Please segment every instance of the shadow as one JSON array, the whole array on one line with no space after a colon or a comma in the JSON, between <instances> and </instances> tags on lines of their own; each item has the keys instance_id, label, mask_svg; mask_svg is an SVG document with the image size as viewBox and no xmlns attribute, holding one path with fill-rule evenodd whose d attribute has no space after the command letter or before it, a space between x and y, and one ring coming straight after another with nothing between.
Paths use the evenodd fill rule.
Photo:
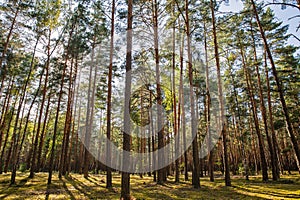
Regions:
<instances>
[{"instance_id":1,"label":"shadow","mask_svg":"<svg viewBox=\"0 0 300 200\"><path fill-rule=\"evenodd\" d=\"M94 199L96 197L94 197L90 194L85 191L92 191L93 189L93 188L84 184L80 181L79 181L71 176L67 176L66 179L67 180L69 181L71 185L81 193L83 194L90 199Z\"/></svg>"},{"instance_id":2,"label":"shadow","mask_svg":"<svg viewBox=\"0 0 300 200\"><path fill-rule=\"evenodd\" d=\"M63 186L63 187L67 193L70 197L71 200L76 200L75 196L74 196L70 190L68 188L65 181L61 179L60 181L62 182Z\"/></svg>"},{"instance_id":3,"label":"shadow","mask_svg":"<svg viewBox=\"0 0 300 200\"><path fill-rule=\"evenodd\" d=\"M84 178L94 184L94 185L98 187L107 188L104 186L100 185L99 181L100 183L100 180L98 180L95 178L93 178L89 176L90 177Z\"/></svg>"},{"instance_id":4,"label":"shadow","mask_svg":"<svg viewBox=\"0 0 300 200\"><path fill-rule=\"evenodd\" d=\"M56 181L52 180L52 182L49 186L47 183L46 190L46 195L45 199L49 199L50 194L56 195L58 194L62 194L65 190L60 184L56 184L59 183L59 182L55 180Z\"/></svg>"},{"instance_id":5,"label":"shadow","mask_svg":"<svg viewBox=\"0 0 300 200\"><path fill-rule=\"evenodd\" d=\"M6 181L4 182L8 184L8 186L0 191L0 194L6 194L0 198L2 199L6 199L5 198L12 194L15 194L18 189L22 187L28 182L29 178L27 177L23 179L19 181L20 182L16 184L10 185L10 181Z\"/></svg>"},{"instance_id":6,"label":"shadow","mask_svg":"<svg viewBox=\"0 0 300 200\"><path fill-rule=\"evenodd\" d=\"M49 200L49 199L50 191L49 193L50 189L50 185L47 184L46 194L45 199L45 200Z\"/></svg>"},{"instance_id":7,"label":"shadow","mask_svg":"<svg viewBox=\"0 0 300 200\"><path fill-rule=\"evenodd\" d=\"M165 199L169 200L174 199L227 199L234 196L235 199L266 199L254 195L242 194L235 190L235 187L217 186L220 184L216 184L216 187L207 186L203 185L198 189L193 188L192 183L180 183L182 184L171 182L167 182L163 185L151 184L146 184L142 190L144 195L142 199ZM141 191L136 190L137 193ZM131 189L134 191L136 189Z\"/></svg>"},{"instance_id":8,"label":"shadow","mask_svg":"<svg viewBox=\"0 0 300 200\"><path fill-rule=\"evenodd\" d=\"M283 198L291 198L300 199L300 193L299 195L295 194L284 194L276 192L267 191L263 191L263 190L256 187L254 187L249 184L248 186L247 184L248 188L243 187L239 186L234 186L234 188L238 188L239 190L246 191L250 193L259 194L263 194L276 197ZM270 186L274 184L274 183L272 184L268 184L268 186ZM272 188L271 186L270 188Z\"/></svg>"}]
</instances>

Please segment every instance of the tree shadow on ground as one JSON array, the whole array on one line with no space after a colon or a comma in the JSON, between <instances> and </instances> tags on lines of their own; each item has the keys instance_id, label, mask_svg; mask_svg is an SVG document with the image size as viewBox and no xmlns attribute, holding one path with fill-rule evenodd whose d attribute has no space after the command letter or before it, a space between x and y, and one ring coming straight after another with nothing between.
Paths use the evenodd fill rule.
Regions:
<instances>
[{"instance_id":1,"label":"tree shadow on ground","mask_svg":"<svg viewBox=\"0 0 300 200\"><path fill-rule=\"evenodd\" d=\"M169 200L174 199L229 199L265 199L251 194L243 194L238 191L235 191L234 187L221 186L219 182L215 183L215 187L201 185L201 188L197 189L193 188L192 184L189 182L185 182L183 181L179 183L175 183L172 181L168 181L162 185L153 184L153 182L148 182L142 186L133 186L135 187L132 191L133 195L138 199L165 199Z\"/></svg>"},{"instance_id":2,"label":"tree shadow on ground","mask_svg":"<svg viewBox=\"0 0 300 200\"><path fill-rule=\"evenodd\" d=\"M99 184L95 181L91 179L93 178L87 178L83 180L88 180L89 182L86 182L76 178L77 177L69 176L65 179L80 193L85 195L83 196L85 196L90 199L116 199L114 198L113 198L116 194L115 190L113 188L111 189L107 189L102 185ZM91 184L94 186L90 186L90 182Z\"/></svg>"},{"instance_id":3,"label":"tree shadow on ground","mask_svg":"<svg viewBox=\"0 0 300 200\"><path fill-rule=\"evenodd\" d=\"M10 181L4 181L0 183L1 184L7 184L6 188L5 186L1 191L0 189L0 194L4 194L4 196L1 196L1 199L4 199L11 195L16 194L18 190L24 187L25 185L29 180L29 178L28 177L24 177L26 178L22 179L14 185L10 185ZM31 185L33 185L32 183Z\"/></svg>"},{"instance_id":4,"label":"tree shadow on ground","mask_svg":"<svg viewBox=\"0 0 300 200\"><path fill-rule=\"evenodd\" d=\"M241 191L245 191L249 193L258 194L264 194L270 196L272 196L278 198L293 198L300 199L300 194L291 194L290 192L294 191L298 191L300 187L296 188L287 188L289 189L282 187L282 185L281 184L277 184L271 183L273 184L264 183L263 187L261 187L249 184L242 186L236 185L233 187ZM274 189L280 189L279 191ZM289 187L288 185L287 187Z\"/></svg>"}]
</instances>

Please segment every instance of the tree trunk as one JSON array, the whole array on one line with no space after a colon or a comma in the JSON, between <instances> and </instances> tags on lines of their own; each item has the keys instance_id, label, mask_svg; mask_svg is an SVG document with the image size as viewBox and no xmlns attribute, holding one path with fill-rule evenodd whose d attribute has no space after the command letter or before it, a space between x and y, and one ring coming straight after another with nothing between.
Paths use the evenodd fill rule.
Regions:
<instances>
[{"instance_id":1,"label":"tree trunk","mask_svg":"<svg viewBox=\"0 0 300 200\"><path fill-rule=\"evenodd\" d=\"M283 93L282 85L278 76L274 61L266 38L264 30L261 24L254 0L251 0L251 1L256 19L261 35L270 63L273 74L276 84L280 99L280 100L285 118L286 127L289 135L291 139L293 148L295 152L295 158L299 173L300 173L300 152L298 142L293 130L289 115L288 110L284 96L284 91Z\"/></svg>"},{"instance_id":2,"label":"tree trunk","mask_svg":"<svg viewBox=\"0 0 300 200\"><path fill-rule=\"evenodd\" d=\"M2 113L0 127L0 151L1 149L3 140L4 132L5 128L6 130L7 120L10 120L12 116L8 117L10 116L8 115L10 110L9 111L10 105L9 107L12 97L12 93L11 93L13 86L13 77L10 81L7 91L7 93L3 108ZM1 156L0 163L0 175L2 172L2 158Z\"/></svg>"},{"instance_id":3,"label":"tree trunk","mask_svg":"<svg viewBox=\"0 0 300 200\"><path fill-rule=\"evenodd\" d=\"M188 152L187 148L186 139L186 131L185 112L184 104L183 87L183 59L184 41L184 35L183 33L181 38L180 55L180 84L179 93L181 108L182 115L181 119L182 127L183 145L184 150L184 173L185 181L188 181L188 157L187 152ZM179 110L180 112L180 107ZM180 116L179 114L178 116ZM180 25L180 22L179 23ZM178 129L179 131L179 128Z\"/></svg>"},{"instance_id":4,"label":"tree trunk","mask_svg":"<svg viewBox=\"0 0 300 200\"><path fill-rule=\"evenodd\" d=\"M10 27L8 35L4 44L2 54L0 58L0 65L2 69L1 68L1 72L3 69L4 73L3 71L3 76L1 81L0 90L0 94L2 94L2 90L4 87L4 82L6 75L6 70L7 70L6 68L2 68L2 64L5 56L6 56L10 40L12 36L14 27L15 27L16 21L18 15L20 10L20 6L18 5L17 9L13 18L12 23Z\"/></svg>"},{"instance_id":5,"label":"tree trunk","mask_svg":"<svg viewBox=\"0 0 300 200\"><path fill-rule=\"evenodd\" d=\"M72 116L72 109L73 95L72 91L73 87L73 74L74 58L72 58L71 63L69 78L68 95L67 106L67 110L65 118L64 133L64 135L62 145L61 155L60 159L59 174L59 178L66 175L66 171L67 167L66 165L68 160L68 158L69 140L70 136Z\"/></svg>"},{"instance_id":6,"label":"tree trunk","mask_svg":"<svg viewBox=\"0 0 300 200\"><path fill-rule=\"evenodd\" d=\"M267 164L265 156L264 147L264 143L263 138L261 134L257 112L256 100L254 98L253 90L253 86L249 77L249 73L246 66L248 66L246 64L244 52L242 44L240 44L240 48L242 59L243 68L247 86L247 91L248 89L251 105L252 111L256 133L258 137L259 148L260 152L261 164L262 169L263 181L268 181L268 173Z\"/></svg>"},{"instance_id":7,"label":"tree trunk","mask_svg":"<svg viewBox=\"0 0 300 200\"><path fill-rule=\"evenodd\" d=\"M178 131L179 125L178 123L177 125L177 119L179 116L177 117L177 112L176 91L176 87L175 80L176 76L175 71L175 64L176 66L175 59L175 45L176 35L175 28L176 24L174 20L172 30L172 94L173 102L172 106L173 114L173 129L175 140L175 182L178 183L179 181L180 176L179 167L179 151L180 145L179 147L180 142L179 139L180 139ZM174 17L174 13L175 9L173 4L173 9L172 14ZM179 113L180 115L180 111L178 111Z\"/></svg>"},{"instance_id":8,"label":"tree trunk","mask_svg":"<svg viewBox=\"0 0 300 200\"><path fill-rule=\"evenodd\" d=\"M126 42L127 40L126 67L126 72L125 89L124 120L123 125L124 129L123 136L123 150L129 152L131 148L130 140L131 138L129 134L130 134L130 118L129 109L130 103L131 87L131 83L132 79L131 78L132 56L132 35L133 13L133 0L128 0L128 4L127 25L127 35ZM125 171L122 172L121 183L121 199L125 200L129 200L131 199L130 194L130 173L129 173ZM129 155L130 154L123 154L123 167L125 166L129 166L128 161L130 164Z\"/></svg>"},{"instance_id":9,"label":"tree trunk","mask_svg":"<svg viewBox=\"0 0 300 200\"><path fill-rule=\"evenodd\" d=\"M52 175L54 166L55 148L56 139L58 126L59 114L62 96L63 94L63 89L64 81L66 73L67 66L69 57L69 51L71 40L76 22L77 21L73 22L70 32L68 42L66 49L65 57L65 61L62 73L60 88L59 94L58 95L58 99L56 111L54 126L52 141L52 145L51 149L49 165L49 172L47 184L50 185L52 180Z\"/></svg>"},{"instance_id":10,"label":"tree trunk","mask_svg":"<svg viewBox=\"0 0 300 200\"><path fill-rule=\"evenodd\" d=\"M241 145L243 161L243 164L245 172L245 176L246 180L249 180L249 170L246 153L245 146L245 140L242 131L245 127L242 122L241 117L241 109L240 111L241 106L238 100L238 94L237 89L235 85L235 81L233 73L232 71L230 72L231 80L233 87L234 98L235 104L237 108L237 120L235 120L235 128L238 132L240 137L241 137Z\"/></svg>"},{"instance_id":11,"label":"tree trunk","mask_svg":"<svg viewBox=\"0 0 300 200\"><path fill-rule=\"evenodd\" d=\"M164 131L162 119L162 107L161 109L162 103L162 94L161 87L159 59L158 38L158 4L157 0L152 0L152 16L153 20L154 38L154 44L155 70L156 82L157 102L157 120L158 140L158 150L162 148L163 148L164 142ZM159 184L163 184L164 180L164 176L165 170L164 168L162 169L158 169L158 173L157 182ZM162 163L164 159L164 155L160 153L159 155L158 153L158 163Z\"/></svg>"},{"instance_id":12,"label":"tree trunk","mask_svg":"<svg viewBox=\"0 0 300 200\"><path fill-rule=\"evenodd\" d=\"M43 93L41 105L39 115L37 130L34 143L32 156L31 161L31 165L29 178L33 178L36 170L36 160L38 144L39 137L42 120L42 117L44 109L44 105L45 103L47 90L48 84L49 71L50 59L51 53L50 55L51 36L51 29L49 29L48 39L47 50L47 59L45 67L46 72L43 89ZM44 123L46 123L45 121Z\"/></svg>"},{"instance_id":13,"label":"tree trunk","mask_svg":"<svg viewBox=\"0 0 300 200\"><path fill-rule=\"evenodd\" d=\"M205 58L205 63L206 89L206 97L205 101L206 109L205 115L206 119L206 130L207 138L208 158L208 172L210 179L211 182L214 182L214 174L213 151L211 134L210 127L210 107L211 103L209 78L209 69L208 60L207 33L206 23L204 22L204 38Z\"/></svg>"},{"instance_id":14,"label":"tree trunk","mask_svg":"<svg viewBox=\"0 0 300 200\"><path fill-rule=\"evenodd\" d=\"M230 173L227 151L227 143L226 139L227 135L225 116L224 109L223 95L221 79L220 68L219 51L216 28L214 5L213 0L210 0L210 4L212 15L213 32L214 44L215 55L217 71L218 89L218 95L219 103L221 128L222 137L223 145L223 157L225 177L225 185L227 186L231 186Z\"/></svg>"},{"instance_id":15,"label":"tree trunk","mask_svg":"<svg viewBox=\"0 0 300 200\"><path fill-rule=\"evenodd\" d=\"M40 35L38 35L36 41L34 48L32 57L29 71L25 82L23 87L22 88L22 96L19 102L19 106L17 112L14 126L12 139L14 143L14 146L12 156L12 168L11 181L11 185L14 185L15 183L16 174L18 162L18 156L19 154L18 149L18 145L20 138L21 123L19 128L18 125L19 117L22 107L24 101L26 96L27 86L28 88L29 83L32 73L34 66L34 62L36 51L37 46L40 38ZM24 136L26 133L27 132L24 132ZM22 147L23 146L20 146L20 150Z\"/></svg>"},{"instance_id":16,"label":"tree trunk","mask_svg":"<svg viewBox=\"0 0 300 200\"><path fill-rule=\"evenodd\" d=\"M189 19L189 6L188 8L189 3L188 0L185 0L185 15L187 43L188 64L189 84L190 84L189 88L190 96L191 114L192 122L192 128L191 126L192 131L192 135L194 138L192 143L193 155L193 166L192 181L192 185L196 188L200 188L199 169L199 154L198 150L197 133L197 120L195 114L195 102L193 94L193 69L192 60L191 43L191 39Z\"/></svg>"},{"instance_id":17,"label":"tree trunk","mask_svg":"<svg viewBox=\"0 0 300 200\"><path fill-rule=\"evenodd\" d=\"M254 55L254 59L256 72L257 78L257 83L259 90L260 108L264 125L264 128L267 139L271 159L272 173L272 179L275 181L279 180L278 179L277 172L278 164L278 160L275 159L275 154L274 156L275 151L273 147L272 140L269 134L269 130L268 125L267 116L264 98L263 94L263 90L261 80L258 63L256 51L256 47L254 34L252 28L252 24L250 21L251 25L251 33L253 45Z\"/></svg>"},{"instance_id":18,"label":"tree trunk","mask_svg":"<svg viewBox=\"0 0 300 200\"><path fill-rule=\"evenodd\" d=\"M95 42L96 38L94 35L92 47L91 60L89 78L89 82L87 96L88 94L87 101L87 106L86 117L85 128L86 126L85 133L84 142L85 146L84 161L83 168L84 178L88 178L89 162L90 155L89 151L90 143L91 131L91 127L90 125L92 120L91 117L91 97L92 79L92 73L94 65L94 58Z\"/></svg>"},{"instance_id":19,"label":"tree trunk","mask_svg":"<svg viewBox=\"0 0 300 200\"><path fill-rule=\"evenodd\" d=\"M273 144L274 156L275 162L278 163L274 165L277 167L276 171L278 179L279 177L280 179L279 161L278 157L279 147L277 141L277 137L275 132L274 125L272 106L271 94L271 90L269 78L269 73L267 63L266 52L264 52L264 63L266 78L267 87L268 103L269 118L271 130L272 140Z\"/></svg>"},{"instance_id":20,"label":"tree trunk","mask_svg":"<svg viewBox=\"0 0 300 200\"><path fill-rule=\"evenodd\" d=\"M114 25L115 11L115 0L112 0L111 21L111 25L110 52L109 70L108 75L108 84L107 103L107 126L106 124L107 131L106 135L108 140L112 139L111 138L111 113L112 85L112 78L113 66L114 38L114 29L115 23ZM107 170L106 179L106 188L111 188L112 186L112 177L111 170L109 166L106 166L106 172ZM111 161L111 155L110 142L108 142L106 148L107 146L106 153L106 163L110 163Z\"/></svg>"}]
</instances>

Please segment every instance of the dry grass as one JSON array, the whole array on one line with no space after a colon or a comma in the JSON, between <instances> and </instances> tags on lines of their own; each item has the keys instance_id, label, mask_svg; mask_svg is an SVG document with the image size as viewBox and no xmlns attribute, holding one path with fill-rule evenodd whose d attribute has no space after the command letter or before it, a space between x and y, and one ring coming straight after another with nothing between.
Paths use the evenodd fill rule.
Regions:
<instances>
[{"instance_id":1,"label":"dry grass","mask_svg":"<svg viewBox=\"0 0 300 200\"><path fill-rule=\"evenodd\" d=\"M192 189L190 181L186 182L181 179L180 183L176 184L171 180L163 185L158 185L153 182L151 177L145 176L141 178L135 175L131 176L131 194L137 199L300 199L300 175L295 173L292 175L284 175L281 180L276 182L271 181L266 183L261 182L260 177L250 177L250 181L246 181L239 177L232 177L232 187L225 187L224 182L221 178L217 178L215 182L209 182L209 178L201 178L201 189ZM13 186L9 186L10 174L4 174L0 175L0 199L89 199L119 199L120 195L120 184L121 178L119 174L114 174L113 179L113 189L105 189L105 174L97 175L91 174L87 180L83 176L78 174L72 174L59 180L56 173L53 177L53 185L47 186L47 173L39 173L32 179L28 179L28 173L18 173L17 178L17 185Z\"/></svg>"}]
</instances>

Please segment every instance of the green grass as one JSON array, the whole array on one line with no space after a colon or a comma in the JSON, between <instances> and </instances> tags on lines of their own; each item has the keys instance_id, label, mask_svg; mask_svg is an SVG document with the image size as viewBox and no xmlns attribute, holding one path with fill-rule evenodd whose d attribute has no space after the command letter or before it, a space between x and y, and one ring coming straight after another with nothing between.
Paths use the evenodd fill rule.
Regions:
<instances>
[{"instance_id":1,"label":"green grass","mask_svg":"<svg viewBox=\"0 0 300 200\"><path fill-rule=\"evenodd\" d=\"M232 187L225 187L224 182L222 178L216 178L215 182L210 182L208 178L201 178L201 189L193 189L190 181L185 182L181 176L181 183L175 184L171 179L163 185L158 185L152 181L152 177L145 176L142 178L136 175L131 175L131 193L134 198L139 199L223 199L300 199L300 175L295 173L292 175L286 175L276 182L270 181L266 183L262 182L259 176L250 177L250 181L246 181L240 177L232 177ZM28 173L17 173L17 184L13 186L9 186L10 174L4 174L0 175L0 199L89 199L119 199L120 195L120 184L121 178L119 174L113 174L113 189L105 189L105 174L97 175L91 174L87 180L83 176L78 174L71 174L67 177L60 179L54 173L52 185L47 186L47 173L37 173L33 179L28 179Z\"/></svg>"}]
</instances>

